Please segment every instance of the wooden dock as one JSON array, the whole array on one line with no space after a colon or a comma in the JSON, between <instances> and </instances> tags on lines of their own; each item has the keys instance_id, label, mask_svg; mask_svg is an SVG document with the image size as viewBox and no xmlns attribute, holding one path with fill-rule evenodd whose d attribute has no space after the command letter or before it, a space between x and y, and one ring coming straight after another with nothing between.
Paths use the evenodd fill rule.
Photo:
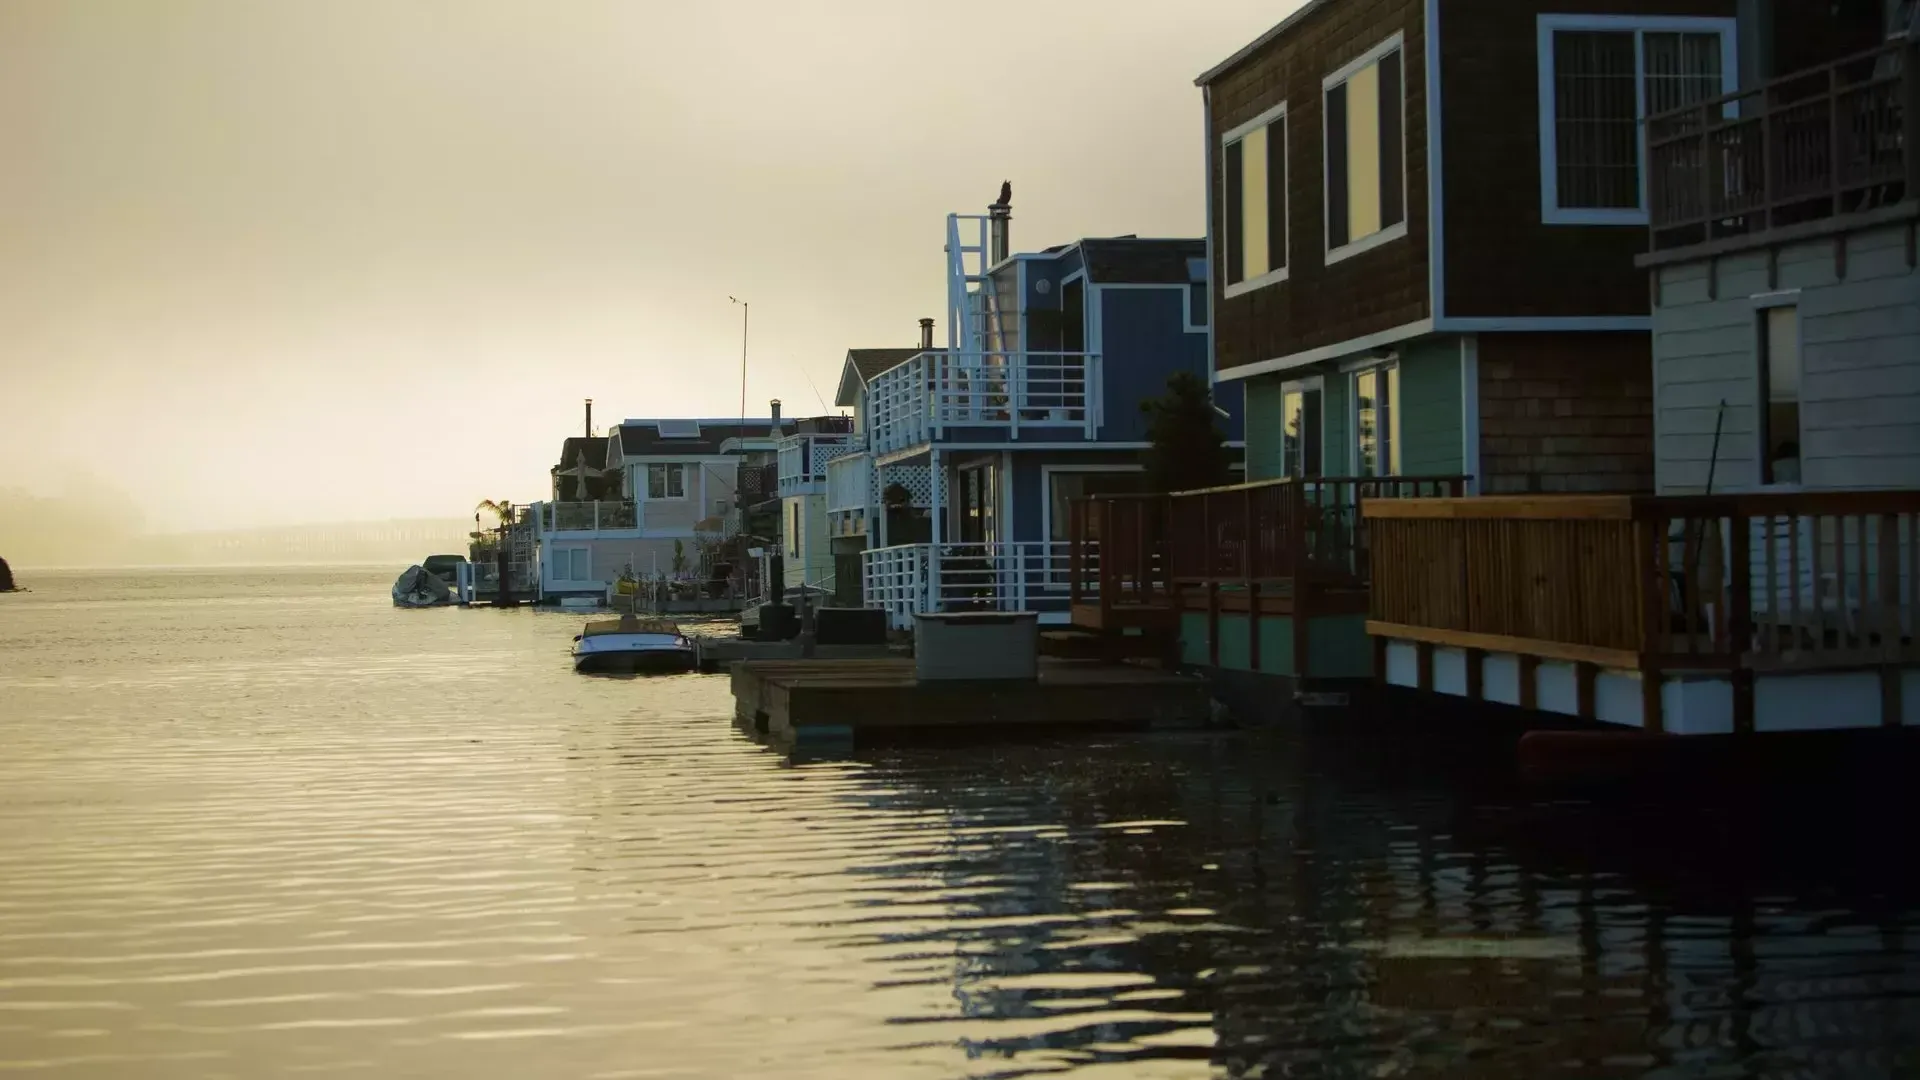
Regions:
<instances>
[{"instance_id":1,"label":"wooden dock","mask_svg":"<svg viewBox=\"0 0 1920 1080\"><path fill-rule=\"evenodd\" d=\"M1203 728L1210 719L1210 695L1204 681L1142 667L1042 658L1037 681L916 682L912 659L743 661L733 665L731 677L738 721L750 731L781 742L831 739L1078 730L1171 730Z\"/></svg>"},{"instance_id":2,"label":"wooden dock","mask_svg":"<svg viewBox=\"0 0 1920 1080\"><path fill-rule=\"evenodd\" d=\"M799 661L803 659L799 641L756 641L730 636L691 636L698 658L698 669L703 672L727 671L733 663L744 661ZM882 660L898 656L903 651L887 645L815 645L814 661Z\"/></svg>"}]
</instances>

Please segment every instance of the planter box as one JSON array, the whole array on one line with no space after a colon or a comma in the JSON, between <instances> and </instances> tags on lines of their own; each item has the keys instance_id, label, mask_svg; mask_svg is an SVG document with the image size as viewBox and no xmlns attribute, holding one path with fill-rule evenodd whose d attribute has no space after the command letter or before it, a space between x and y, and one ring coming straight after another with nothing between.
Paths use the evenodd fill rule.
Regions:
<instances>
[{"instance_id":1,"label":"planter box","mask_svg":"<svg viewBox=\"0 0 1920 1080\"><path fill-rule=\"evenodd\" d=\"M997 680L1030 681L1037 679L1038 653L1037 613L978 612L974 613L919 613L915 615L915 673L919 681L960 680Z\"/></svg>"}]
</instances>

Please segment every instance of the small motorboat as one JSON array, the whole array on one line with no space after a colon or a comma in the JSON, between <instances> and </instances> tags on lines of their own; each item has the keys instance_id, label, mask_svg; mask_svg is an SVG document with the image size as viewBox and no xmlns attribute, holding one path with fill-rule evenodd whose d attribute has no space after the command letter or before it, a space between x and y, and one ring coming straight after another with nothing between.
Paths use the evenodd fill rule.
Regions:
<instances>
[{"instance_id":1,"label":"small motorboat","mask_svg":"<svg viewBox=\"0 0 1920 1080\"><path fill-rule=\"evenodd\" d=\"M681 634L677 625L669 620L649 619L628 615L620 618L589 621L575 640L572 652L576 673L653 673L691 670L697 663L696 651L691 641Z\"/></svg>"},{"instance_id":2,"label":"small motorboat","mask_svg":"<svg viewBox=\"0 0 1920 1080\"><path fill-rule=\"evenodd\" d=\"M452 604L453 594L447 583L438 576L415 564L402 573L392 586L392 600L397 607L420 608Z\"/></svg>"}]
</instances>

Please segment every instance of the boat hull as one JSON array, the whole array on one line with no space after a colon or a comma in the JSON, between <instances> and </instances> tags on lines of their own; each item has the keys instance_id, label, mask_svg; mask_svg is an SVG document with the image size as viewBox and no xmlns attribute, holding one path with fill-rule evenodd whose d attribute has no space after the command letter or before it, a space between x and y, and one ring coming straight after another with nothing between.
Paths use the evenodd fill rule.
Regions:
<instances>
[{"instance_id":1,"label":"boat hull","mask_svg":"<svg viewBox=\"0 0 1920 1080\"><path fill-rule=\"evenodd\" d=\"M679 634L613 633L585 636L573 649L575 671L585 673L612 673L627 674L662 673L691 670L697 662L695 650Z\"/></svg>"}]
</instances>

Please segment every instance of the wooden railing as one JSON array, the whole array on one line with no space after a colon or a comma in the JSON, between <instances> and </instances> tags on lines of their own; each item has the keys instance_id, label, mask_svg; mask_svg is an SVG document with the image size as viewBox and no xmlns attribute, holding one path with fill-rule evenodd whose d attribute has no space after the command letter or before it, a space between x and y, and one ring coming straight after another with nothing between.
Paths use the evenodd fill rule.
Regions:
<instances>
[{"instance_id":1,"label":"wooden railing","mask_svg":"<svg viewBox=\"0 0 1920 1080\"><path fill-rule=\"evenodd\" d=\"M1874 50L1650 118L1647 127L1651 238L1656 251L1874 209L1920 196L1920 155L1912 151L1920 120L1919 46L1901 38Z\"/></svg>"},{"instance_id":2,"label":"wooden railing","mask_svg":"<svg viewBox=\"0 0 1920 1080\"><path fill-rule=\"evenodd\" d=\"M1370 630L1377 635L1647 671L1737 671L1840 668L1920 661L1915 639L1920 603L1920 490L1692 496L1547 496L1368 501L1365 506L1373 559Z\"/></svg>"},{"instance_id":3,"label":"wooden railing","mask_svg":"<svg viewBox=\"0 0 1920 1080\"><path fill-rule=\"evenodd\" d=\"M1170 605L1179 590L1194 586L1316 583L1333 587L1364 588L1370 571L1367 525L1359 512L1364 500L1462 495L1467 478L1459 476L1367 478L1333 477L1276 480L1177 493L1104 495L1072 500L1069 509L1070 546L1068 571L1072 604L1098 602L1104 612L1120 606Z\"/></svg>"}]
</instances>

